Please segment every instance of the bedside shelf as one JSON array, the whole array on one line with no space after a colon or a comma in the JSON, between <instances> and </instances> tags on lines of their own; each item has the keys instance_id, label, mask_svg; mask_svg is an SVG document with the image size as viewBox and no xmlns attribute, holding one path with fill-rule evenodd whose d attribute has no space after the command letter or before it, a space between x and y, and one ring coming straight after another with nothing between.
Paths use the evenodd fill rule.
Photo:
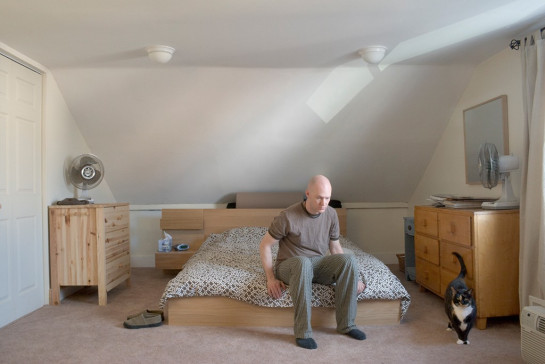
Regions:
<instances>
[{"instance_id":1,"label":"bedside shelf","mask_svg":"<svg viewBox=\"0 0 545 364\"><path fill-rule=\"evenodd\" d=\"M182 270L183 266L189 259L194 253L194 251L173 251L169 252L155 252L155 268L160 269L167 269Z\"/></svg>"}]
</instances>

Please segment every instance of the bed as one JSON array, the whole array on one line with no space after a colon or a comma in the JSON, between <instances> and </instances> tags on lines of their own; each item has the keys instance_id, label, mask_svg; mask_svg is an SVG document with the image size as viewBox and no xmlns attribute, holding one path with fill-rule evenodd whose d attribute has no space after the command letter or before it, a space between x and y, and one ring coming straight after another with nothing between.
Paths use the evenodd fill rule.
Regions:
<instances>
[{"instance_id":1,"label":"bed","mask_svg":"<svg viewBox=\"0 0 545 364\"><path fill-rule=\"evenodd\" d=\"M289 292L285 292L281 299L275 300L267 296L265 276L261 267L258 245L272 220L283 209L196 209L186 210L162 209L161 227L173 236L175 243L189 243L190 249L182 253L189 257L182 270L168 283L162 296L160 304L164 311L169 325L202 326L293 326L293 311ZM410 304L410 297L398 278L379 260L359 249L357 245L341 236L342 247L354 253L360 265L360 276L366 284L366 289L358 297L358 313L356 319L357 325L387 325L398 324L404 317ZM334 287L314 283L313 288L313 306L312 323L313 327L335 327L334 298ZM337 208L342 235L346 236L346 210Z\"/></svg>"}]
</instances>

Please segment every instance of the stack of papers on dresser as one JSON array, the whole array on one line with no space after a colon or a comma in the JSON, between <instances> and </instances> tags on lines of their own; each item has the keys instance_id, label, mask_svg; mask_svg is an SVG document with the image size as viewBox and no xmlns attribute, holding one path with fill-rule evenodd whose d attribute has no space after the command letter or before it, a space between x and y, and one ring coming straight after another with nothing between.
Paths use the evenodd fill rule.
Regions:
<instances>
[{"instance_id":1,"label":"stack of papers on dresser","mask_svg":"<svg viewBox=\"0 0 545 364\"><path fill-rule=\"evenodd\" d=\"M434 201L434 206L443 206L449 208L481 208L482 203L497 200L497 198L491 198L475 197L458 195L444 194L435 194L430 196L430 200Z\"/></svg>"}]
</instances>

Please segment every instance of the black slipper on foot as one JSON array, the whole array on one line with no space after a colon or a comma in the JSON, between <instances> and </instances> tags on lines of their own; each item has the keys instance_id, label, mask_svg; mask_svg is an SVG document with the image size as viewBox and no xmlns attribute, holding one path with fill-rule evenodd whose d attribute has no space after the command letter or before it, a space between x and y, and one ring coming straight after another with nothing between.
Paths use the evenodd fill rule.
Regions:
<instances>
[{"instance_id":1,"label":"black slipper on foot","mask_svg":"<svg viewBox=\"0 0 545 364\"><path fill-rule=\"evenodd\" d=\"M315 349L317 348L317 344L313 338L296 338L296 344L300 347L307 349Z\"/></svg>"},{"instance_id":2,"label":"black slipper on foot","mask_svg":"<svg viewBox=\"0 0 545 364\"><path fill-rule=\"evenodd\" d=\"M364 332L358 329L352 329L347 333L345 334L357 340L365 340L366 338L366 336Z\"/></svg>"}]
</instances>

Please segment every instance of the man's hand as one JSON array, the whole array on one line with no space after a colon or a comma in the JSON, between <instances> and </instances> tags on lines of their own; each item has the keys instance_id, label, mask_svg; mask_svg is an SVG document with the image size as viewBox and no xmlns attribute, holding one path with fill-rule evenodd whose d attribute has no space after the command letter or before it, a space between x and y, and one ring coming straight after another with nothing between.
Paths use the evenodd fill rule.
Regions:
<instances>
[{"instance_id":1,"label":"man's hand","mask_svg":"<svg viewBox=\"0 0 545 364\"><path fill-rule=\"evenodd\" d=\"M284 282L281 281L276 279L270 279L272 280L267 280L267 288L268 294L272 297L276 299L280 298L283 294L283 292L286 288Z\"/></svg>"},{"instance_id":2,"label":"man's hand","mask_svg":"<svg viewBox=\"0 0 545 364\"><path fill-rule=\"evenodd\" d=\"M364 283L360 280L358 280L357 289L357 293L359 294L364 291L365 287L366 287Z\"/></svg>"}]
</instances>

